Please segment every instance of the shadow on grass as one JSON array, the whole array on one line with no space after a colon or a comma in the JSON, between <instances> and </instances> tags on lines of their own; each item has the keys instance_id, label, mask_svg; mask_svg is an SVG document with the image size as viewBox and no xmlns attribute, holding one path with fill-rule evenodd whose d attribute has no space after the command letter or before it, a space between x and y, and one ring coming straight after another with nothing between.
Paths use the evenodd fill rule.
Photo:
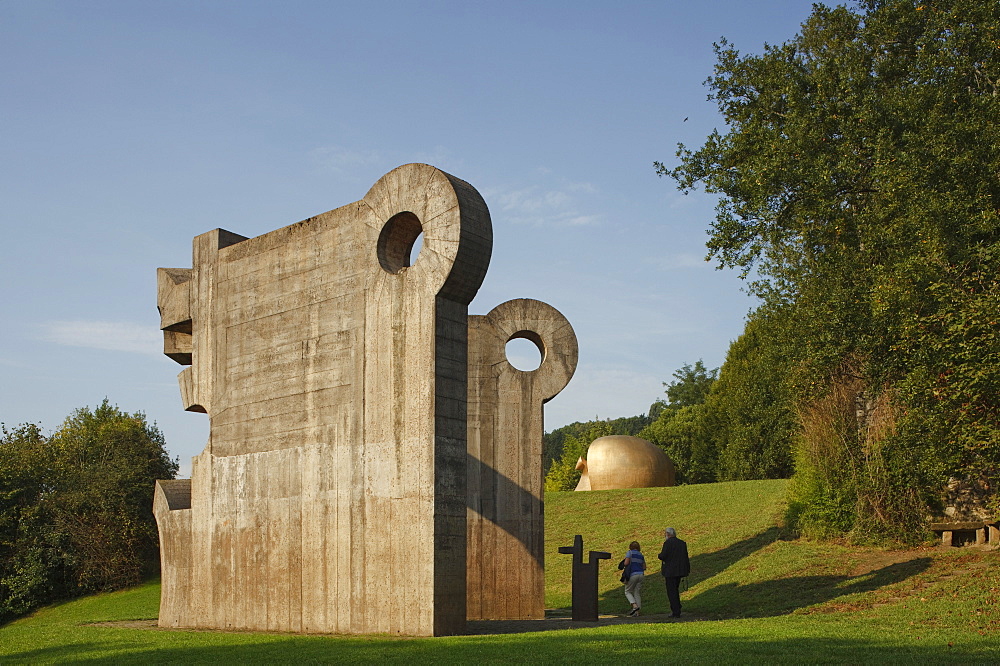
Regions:
<instances>
[{"instance_id":1,"label":"shadow on grass","mask_svg":"<svg viewBox=\"0 0 1000 666\"><path fill-rule=\"evenodd\" d=\"M883 587L901 582L926 570L932 562L931 558L924 557L890 565L878 570L859 576L808 576L784 578L746 584L728 583L716 586L697 594L684 604L693 610L696 608L707 614L722 618L764 617L787 614L798 609L830 601L842 596L873 591Z\"/></svg>"},{"instance_id":2,"label":"shadow on grass","mask_svg":"<svg viewBox=\"0 0 1000 666\"><path fill-rule=\"evenodd\" d=\"M768 546L784 538L786 534L781 528L774 526L752 537L736 542L725 548L712 552L695 555L691 559L691 575L688 580L691 585L695 585L724 571L739 561Z\"/></svg>"},{"instance_id":3,"label":"shadow on grass","mask_svg":"<svg viewBox=\"0 0 1000 666\"><path fill-rule=\"evenodd\" d=\"M691 558L691 575L686 582L689 587L719 574L741 560L775 542L784 539L785 531L777 527L771 527L763 532L716 551L696 555ZM669 613L665 591L665 585L657 556L663 544L655 543L645 551L648 566L646 579L641 593L644 611L650 613ZM623 595L624 585L610 590L600 595L599 608L602 613L625 613L629 606Z\"/></svg>"},{"instance_id":4,"label":"shadow on grass","mask_svg":"<svg viewBox=\"0 0 1000 666\"><path fill-rule=\"evenodd\" d=\"M702 618L721 619L764 617L784 615L799 609L833 600L843 596L871 591L903 581L926 570L932 563L931 558L923 557L895 564L858 576L842 576L830 575L790 577L751 583L725 583L702 590L695 590L693 595L682 590L683 613ZM785 537L786 532L777 527L773 527L715 552L699 554L691 558L691 574L687 583L690 587L711 585L710 579L722 573L743 559ZM668 613L664 580L658 567L650 569L642 590L643 615ZM628 608L622 585L602 593L598 605L602 613L625 613ZM647 555L649 561L657 562L654 555Z\"/></svg>"},{"instance_id":5,"label":"shadow on grass","mask_svg":"<svg viewBox=\"0 0 1000 666\"><path fill-rule=\"evenodd\" d=\"M852 639L811 635L776 636L737 630L701 635L684 634L682 625L660 625L642 629L616 627L580 632L565 632L503 636L469 636L460 638L399 640L378 638L300 637L254 635L252 643L224 644L209 637L200 645L145 644L140 638L122 636L119 640L69 644L29 650L7 656L14 662L141 663L337 663L367 660L382 663L494 663L502 661L539 662L609 663L608 646L614 643L614 658L640 663L742 663L765 660L779 663L828 662L832 658L838 663L942 663L946 661L979 661L997 656L988 639L948 642L944 639L910 643L873 637Z\"/></svg>"}]
</instances>

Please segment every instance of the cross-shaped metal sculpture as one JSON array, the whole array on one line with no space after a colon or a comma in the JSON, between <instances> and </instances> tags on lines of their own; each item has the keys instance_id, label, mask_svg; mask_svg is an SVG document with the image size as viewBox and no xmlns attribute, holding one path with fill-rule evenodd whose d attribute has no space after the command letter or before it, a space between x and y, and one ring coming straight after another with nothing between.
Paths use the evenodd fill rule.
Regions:
<instances>
[{"instance_id":1,"label":"cross-shaped metal sculpture","mask_svg":"<svg viewBox=\"0 0 1000 666\"><path fill-rule=\"evenodd\" d=\"M570 554L574 556L572 566L572 620L597 622L598 618L598 565L600 559L610 559L612 553L600 551L590 551L588 564L583 561L583 542L582 535L575 535L574 546L559 547L558 551L562 554Z\"/></svg>"}]
</instances>

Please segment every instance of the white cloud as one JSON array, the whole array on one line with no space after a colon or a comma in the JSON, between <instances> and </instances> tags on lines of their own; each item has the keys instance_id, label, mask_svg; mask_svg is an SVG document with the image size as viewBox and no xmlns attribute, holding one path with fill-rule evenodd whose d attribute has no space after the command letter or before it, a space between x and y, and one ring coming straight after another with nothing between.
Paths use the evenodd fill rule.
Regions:
<instances>
[{"instance_id":1,"label":"white cloud","mask_svg":"<svg viewBox=\"0 0 1000 666\"><path fill-rule=\"evenodd\" d=\"M484 189L483 194L497 218L501 215L509 221L516 224L545 225L567 227L599 224L602 218L598 215L581 212L586 203L581 200L581 196L596 194L598 189L590 183L563 181L552 185L535 184L524 187L508 189L502 187ZM540 177L546 177L544 171Z\"/></svg>"},{"instance_id":2,"label":"white cloud","mask_svg":"<svg viewBox=\"0 0 1000 666\"><path fill-rule=\"evenodd\" d=\"M584 226L597 225L600 221L600 216L596 215L579 215L575 216L567 216L561 220L565 226Z\"/></svg>"},{"instance_id":3,"label":"white cloud","mask_svg":"<svg viewBox=\"0 0 1000 666\"><path fill-rule=\"evenodd\" d=\"M162 353L162 333L151 326L130 322L72 320L74 321L55 321L42 324L42 339L55 344L105 350L129 352L158 355Z\"/></svg>"}]
</instances>

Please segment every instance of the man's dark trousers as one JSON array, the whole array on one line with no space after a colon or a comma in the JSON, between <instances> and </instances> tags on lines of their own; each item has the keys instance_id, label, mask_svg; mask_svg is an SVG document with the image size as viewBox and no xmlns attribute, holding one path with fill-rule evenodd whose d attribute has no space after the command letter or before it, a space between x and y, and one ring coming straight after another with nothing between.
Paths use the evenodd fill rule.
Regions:
<instances>
[{"instance_id":1,"label":"man's dark trousers","mask_svg":"<svg viewBox=\"0 0 1000 666\"><path fill-rule=\"evenodd\" d=\"M681 539L674 537L666 538L658 557L663 563L661 572L665 579L667 593L671 608L672 617L680 617L681 611L679 588L680 580L690 574L690 563L686 543Z\"/></svg>"},{"instance_id":2,"label":"man's dark trousers","mask_svg":"<svg viewBox=\"0 0 1000 666\"><path fill-rule=\"evenodd\" d=\"M671 610L672 617L680 617L681 613L681 605L680 600L679 587L682 577L674 576L665 576L666 590Z\"/></svg>"}]
</instances>

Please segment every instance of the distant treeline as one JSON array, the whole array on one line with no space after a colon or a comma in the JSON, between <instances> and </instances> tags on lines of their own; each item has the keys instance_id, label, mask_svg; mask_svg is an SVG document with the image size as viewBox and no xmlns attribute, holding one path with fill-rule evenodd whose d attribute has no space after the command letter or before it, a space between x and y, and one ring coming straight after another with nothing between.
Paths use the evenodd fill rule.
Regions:
<instances>
[{"instance_id":1,"label":"distant treeline","mask_svg":"<svg viewBox=\"0 0 1000 666\"><path fill-rule=\"evenodd\" d=\"M563 449L566 440L569 436L578 439L584 436L596 426L607 423L607 434L626 435L637 435L655 419L642 413L642 415L603 420L597 419L586 422L575 422L564 426L545 434L543 438L543 469L547 475L554 460L562 457Z\"/></svg>"}]
</instances>

